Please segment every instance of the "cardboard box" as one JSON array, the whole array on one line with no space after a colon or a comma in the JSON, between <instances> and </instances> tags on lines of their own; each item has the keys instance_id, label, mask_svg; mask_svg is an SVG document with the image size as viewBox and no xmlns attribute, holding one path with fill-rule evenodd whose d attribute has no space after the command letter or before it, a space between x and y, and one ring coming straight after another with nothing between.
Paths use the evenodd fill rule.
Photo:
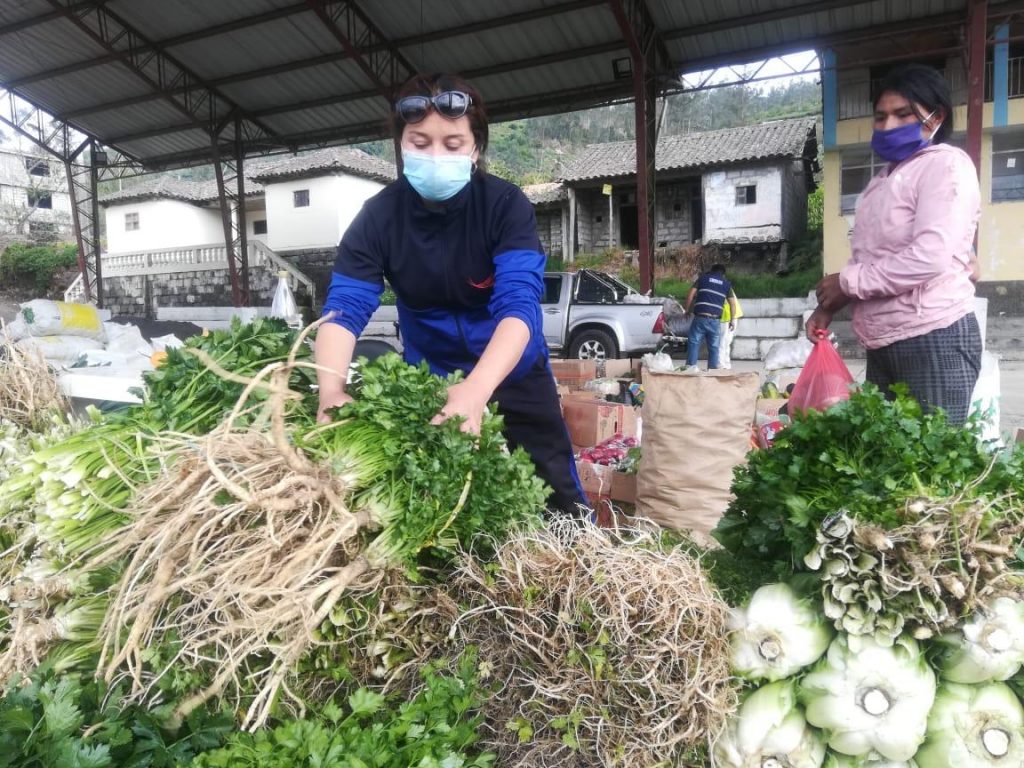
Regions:
<instances>
[{"instance_id":1,"label":"cardboard box","mask_svg":"<svg viewBox=\"0 0 1024 768\"><path fill-rule=\"evenodd\" d=\"M596 362L592 360L564 360L550 359L550 365L557 383L573 390L579 390L588 382L596 378Z\"/></svg>"},{"instance_id":2,"label":"cardboard box","mask_svg":"<svg viewBox=\"0 0 1024 768\"><path fill-rule=\"evenodd\" d=\"M636 432L638 412L635 408L602 400L579 397L571 397L562 401L563 416L567 426L571 441L574 445L594 446L617 434L625 436L635 436Z\"/></svg>"},{"instance_id":3,"label":"cardboard box","mask_svg":"<svg viewBox=\"0 0 1024 768\"><path fill-rule=\"evenodd\" d=\"M755 414L761 417L767 417L771 420L778 419L780 412L780 408L788 403L788 399L782 398L767 398L759 397L756 403Z\"/></svg>"},{"instance_id":4,"label":"cardboard box","mask_svg":"<svg viewBox=\"0 0 1024 768\"><path fill-rule=\"evenodd\" d=\"M595 504L600 497L631 504L635 504L636 498L636 475L616 471L611 467L584 461L577 461L576 465L581 484L590 501Z\"/></svg>"},{"instance_id":5,"label":"cardboard box","mask_svg":"<svg viewBox=\"0 0 1024 768\"><path fill-rule=\"evenodd\" d=\"M611 360L606 360L604 365L605 369L605 377L610 378L629 378L634 379L638 376L641 364L639 360L625 359L615 359Z\"/></svg>"}]
</instances>

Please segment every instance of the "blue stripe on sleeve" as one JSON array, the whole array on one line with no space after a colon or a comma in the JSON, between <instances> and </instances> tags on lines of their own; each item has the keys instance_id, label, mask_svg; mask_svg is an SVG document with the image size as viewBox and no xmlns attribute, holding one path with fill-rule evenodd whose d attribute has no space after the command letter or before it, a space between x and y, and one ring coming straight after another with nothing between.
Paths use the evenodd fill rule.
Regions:
<instances>
[{"instance_id":1,"label":"blue stripe on sleeve","mask_svg":"<svg viewBox=\"0 0 1024 768\"><path fill-rule=\"evenodd\" d=\"M540 302L543 291L543 277L546 260L543 254L534 250L511 250L494 257L495 273L495 284L489 304L490 314L499 322L507 317L517 317L527 325L532 339L542 337L542 323Z\"/></svg>"},{"instance_id":2,"label":"blue stripe on sleeve","mask_svg":"<svg viewBox=\"0 0 1024 768\"><path fill-rule=\"evenodd\" d=\"M347 329L357 338L361 335L372 315L380 305L380 298L384 288L383 283L373 283L348 277L337 272L333 272L332 279L323 308L323 315L333 310L336 314L330 321Z\"/></svg>"}]
</instances>

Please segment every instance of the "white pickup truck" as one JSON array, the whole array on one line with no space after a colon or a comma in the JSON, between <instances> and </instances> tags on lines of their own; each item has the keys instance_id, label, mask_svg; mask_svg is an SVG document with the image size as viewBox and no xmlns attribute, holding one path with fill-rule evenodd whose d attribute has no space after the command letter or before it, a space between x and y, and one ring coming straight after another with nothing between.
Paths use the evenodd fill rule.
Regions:
<instances>
[{"instance_id":1,"label":"white pickup truck","mask_svg":"<svg viewBox=\"0 0 1024 768\"><path fill-rule=\"evenodd\" d=\"M661 342L664 325L661 303L643 296L621 281L602 272L583 269L575 273L555 272L545 274L545 291L542 301L544 335L552 352L570 358L610 359L635 356L656 349Z\"/></svg>"},{"instance_id":2,"label":"white pickup truck","mask_svg":"<svg viewBox=\"0 0 1024 768\"><path fill-rule=\"evenodd\" d=\"M542 298L543 331L552 355L584 359L609 359L634 356L656 349L661 343L665 324L659 300L646 298L621 281L605 273L584 269L577 272L548 272L544 278L544 294ZM381 342L400 350L400 341L397 334L397 309L386 305L376 311L360 340L360 351L365 354L376 348L383 349Z\"/></svg>"}]
</instances>

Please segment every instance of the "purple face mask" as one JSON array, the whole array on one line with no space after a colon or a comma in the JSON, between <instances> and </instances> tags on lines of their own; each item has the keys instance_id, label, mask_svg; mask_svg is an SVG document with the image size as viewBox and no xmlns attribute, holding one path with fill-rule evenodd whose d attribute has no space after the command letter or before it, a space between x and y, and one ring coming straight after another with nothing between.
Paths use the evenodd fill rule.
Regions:
<instances>
[{"instance_id":1,"label":"purple face mask","mask_svg":"<svg viewBox=\"0 0 1024 768\"><path fill-rule=\"evenodd\" d=\"M925 139L922 134L922 121L908 124L887 130L873 130L871 145L875 153L884 160L891 162L900 162L931 143L931 138ZM933 115L929 114L925 119L925 122Z\"/></svg>"}]
</instances>

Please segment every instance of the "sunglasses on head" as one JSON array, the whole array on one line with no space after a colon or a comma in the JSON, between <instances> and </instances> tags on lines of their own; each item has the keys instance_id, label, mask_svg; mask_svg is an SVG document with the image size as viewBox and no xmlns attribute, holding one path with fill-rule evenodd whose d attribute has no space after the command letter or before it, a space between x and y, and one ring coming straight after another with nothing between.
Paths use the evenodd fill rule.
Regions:
<instances>
[{"instance_id":1,"label":"sunglasses on head","mask_svg":"<svg viewBox=\"0 0 1024 768\"><path fill-rule=\"evenodd\" d=\"M445 91L433 96L412 95L399 99L395 105L396 112L403 121L408 124L414 124L424 120L431 106L442 116L449 119L457 119L465 115L468 109L472 104L472 98L466 93L459 91Z\"/></svg>"}]
</instances>

